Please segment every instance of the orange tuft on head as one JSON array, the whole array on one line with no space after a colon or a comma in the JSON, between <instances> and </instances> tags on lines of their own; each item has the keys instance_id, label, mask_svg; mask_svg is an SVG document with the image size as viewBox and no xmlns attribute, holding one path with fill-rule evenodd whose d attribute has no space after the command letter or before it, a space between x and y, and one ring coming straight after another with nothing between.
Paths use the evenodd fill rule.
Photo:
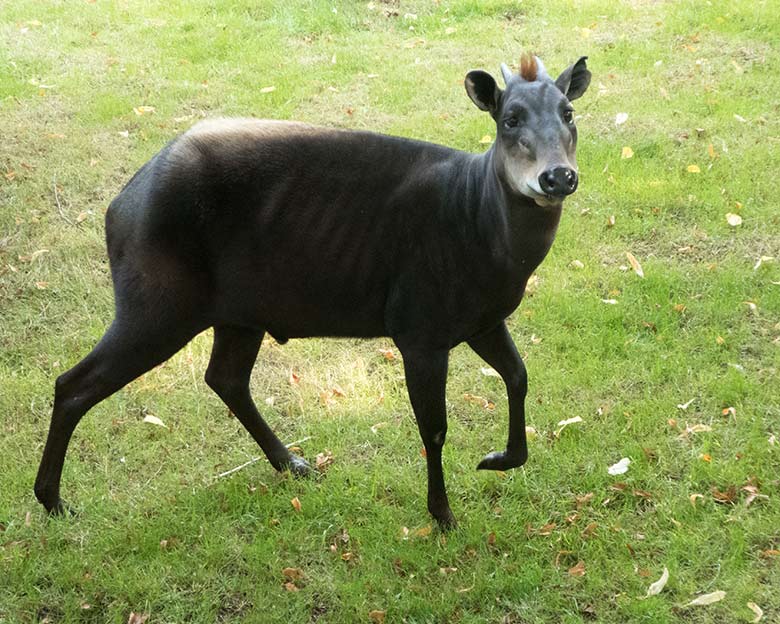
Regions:
<instances>
[{"instance_id":1,"label":"orange tuft on head","mask_svg":"<svg viewBox=\"0 0 780 624\"><path fill-rule=\"evenodd\" d=\"M522 55L520 63L520 75L525 81L532 82L537 79L538 69L537 61L535 56L527 52Z\"/></svg>"}]
</instances>

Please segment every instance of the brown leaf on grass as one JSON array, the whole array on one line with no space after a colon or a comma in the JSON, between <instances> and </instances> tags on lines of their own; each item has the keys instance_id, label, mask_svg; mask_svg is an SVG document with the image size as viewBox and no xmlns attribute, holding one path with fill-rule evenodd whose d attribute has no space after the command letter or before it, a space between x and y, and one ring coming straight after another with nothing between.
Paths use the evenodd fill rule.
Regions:
<instances>
[{"instance_id":1,"label":"brown leaf on grass","mask_svg":"<svg viewBox=\"0 0 780 624\"><path fill-rule=\"evenodd\" d=\"M776 549L766 549L762 551L761 550L760 557L765 558L777 557L780 556L780 550Z\"/></svg>"},{"instance_id":2,"label":"brown leaf on grass","mask_svg":"<svg viewBox=\"0 0 780 624\"><path fill-rule=\"evenodd\" d=\"M483 397L469 393L464 393L463 398L468 402L477 405L481 406L485 410L491 411L495 409L495 404L487 399Z\"/></svg>"},{"instance_id":3,"label":"brown leaf on grass","mask_svg":"<svg viewBox=\"0 0 780 624\"><path fill-rule=\"evenodd\" d=\"M487 539L487 543L489 547L494 547L496 542L496 536L495 532L490 532L488 535Z\"/></svg>"},{"instance_id":4,"label":"brown leaf on grass","mask_svg":"<svg viewBox=\"0 0 780 624\"><path fill-rule=\"evenodd\" d=\"M301 568L289 567L285 567L282 571L283 576L286 580L291 581L299 580L304 578L304 574Z\"/></svg>"},{"instance_id":5,"label":"brown leaf on grass","mask_svg":"<svg viewBox=\"0 0 780 624\"><path fill-rule=\"evenodd\" d=\"M288 380L291 385L296 385L300 382L300 377L291 369L290 371Z\"/></svg>"},{"instance_id":6,"label":"brown leaf on grass","mask_svg":"<svg viewBox=\"0 0 780 624\"><path fill-rule=\"evenodd\" d=\"M722 410L722 416L726 416L730 415L736 418L736 411L734 407L727 407Z\"/></svg>"},{"instance_id":7,"label":"brown leaf on grass","mask_svg":"<svg viewBox=\"0 0 780 624\"><path fill-rule=\"evenodd\" d=\"M536 530L532 529L532 532L538 535L543 536L547 536L551 535L553 531L557 528L557 525L554 521L543 526Z\"/></svg>"},{"instance_id":8,"label":"brown leaf on grass","mask_svg":"<svg viewBox=\"0 0 780 624\"><path fill-rule=\"evenodd\" d=\"M643 499L648 500L652 498L652 494L649 492L644 490L638 489L634 489L633 491L633 495L639 498Z\"/></svg>"},{"instance_id":9,"label":"brown leaf on grass","mask_svg":"<svg viewBox=\"0 0 780 624\"><path fill-rule=\"evenodd\" d=\"M640 278L644 278L644 273L642 268L640 264L633 254L627 251L626 256L633 270Z\"/></svg>"},{"instance_id":10,"label":"brown leaf on grass","mask_svg":"<svg viewBox=\"0 0 780 624\"><path fill-rule=\"evenodd\" d=\"M31 525L32 515L30 511L26 511L24 523L26 527L30 527Z\"/></svg>"},{"instance_id":11,"label":"brown leaf on grass","mask_svg":"<svg viewBox=\"0 0 780 624\"><path fill-rule=\"evenodd\" d=\"M270 93L276 90L276 86L267 86L260 89L259 88L259 93L263 94Z\"/></svg>"},{"instance_id":12,"label":"brown leaf on grass","mask_svg":"<svg viewBox=\"0 0 780 624\"><path fill-rule=\"evenodd\" d=\"M712 496L715 501L722 504L734 504L737 497L737 490L735 486L731 484L726 491L720 491L717 487L713 486L711 489Z\"/></svg>"},{"instance_id":13,"label":"brown leaf on grass","mask_svg":"<svg viewBox=\"0 0 780 624\"><path fill-rule=\"evenodd\" d=\"M616 219L614 215L610 215L607 220L607 227L610 228L614 227L616 222Z\"/></svg>"},{"instance_id":14,"label":"brown leaf on grass","mask_svg":"<svg viewBox=\"0 0 780 624\"><path fill-rule=\"evenodd\" d=\"M297 496L290 500L292 506L295 510L297 512L301 512L302 507L300 501Z\"/></svg>"},{"instance_id":15,"label":"brown leaf on grass","mask_svg":"<svg viewBox=\"0 0 780 624\"><path fill-rule=\"evenodd\" d=\"M598 524L595 522L590 522L585 528L582 532L581 535L582 538L585 539L592 537L595 533L596 529L598 528Z\"/></svg>"},{"instance_id":16,"label":"brown leaf on grass","mask_svg":"<svg viewBox=\"0 0 780 624\"><path fill-rule=\"evenodd\" d=\"M289 592L296 592L300 591L300 588L295 585L295 583L291 582L285 582L283 586L284 586L285 590Z\"/></svg>"},{"instance_id":17,"label":"brown leaf on grass","mask_svg":"<svg viewBox=\"0 0 780 624\"><path fill-rule=\"evenodd\" d=\"M622 148L621 155L621 159L629 159L633 157L634 153L633 149L629 146L625 146Z\"/></svg>"},{"instance_id":18,"label":"brown leaf on grass","mask_svg":"<svg viewBox=\"0 0 780 624\"><path fill-rule=\"evenodd\" d=\"M334 463L334 458L332 452L327 450L323 453L318 453L315 459L315 463L316 469L320 472L324 472Z\"/></svg>"},{"instance_id":19,"label":"brown leaf on grass","mask_svg":"<svg viewBox=\"0 0 780 624\"><path fill-rule=\"evenodd\" d=\"M579 577L584 576L586 572L585 565L584 561L580 560L576 565L568 569L568 573L570 576Z\"/></svg>"},{"instance_id":20,"label":"brown leaf on grass","mask_svg":"<svg viewBox=\"0 0 780 624\"><path fill-rule=\"evenodd\" d=\"M592 491L582 495L576 495L575 497L576 507L578 511L583 507L587 505L591 502L595 495Z\"/></svg>"},{"instance_id":21,"label":"brown leaf on grass","mask_svg":"<svg viewBox=\"0 0 780 624\"><path fill-rule=\"evenodd\" d=\"M129 616L127 624L144 624L149 617L149 613L139 613L131 612Z\"/></svg>"},{"instance_id":22,"label":"brown leaf on grass","mask_svg":"<svg viewBox=\"0 0 780 624\"><path fill-rule=\"evenodd\" d=\"M420 528L414 531L414 537L426 537L430 535L432 531L432 527L429 523L429 525Z\"/></svg>"},{"instance_id":23,"label":"brown leaf on grass","mask_svg":"<svg viewBox=\"0 0 780 624\"><path fill-rule=\"evenodd\" d=\"M450 566L445 566L447 567L441 567L439 571L440 571L440 574L444 576L457 572L458 568Z\"/></svg>"},{"instance_id":24,"label":"brown leaf on grass","mask_svg":"<svg viewBox=\"0 0 780 624\"><path fill-rule=\"evenodd\" d=\"M383 624L385 620L386 616L386 611L380 610L371 610L368 614L370 620L376 624Z\"/></svg>"},{"instance_id":25,"label":"brown leaf on grass","mask_svg":"<svg viewBox=\"0 0 780 624\"><path fill-rule=\"evenodd\" d=\"M383 356L385 360L391 361L395 359L395 355L393 350L391 349L378 349L378 352Z\"/></svg>"}]
</instances>

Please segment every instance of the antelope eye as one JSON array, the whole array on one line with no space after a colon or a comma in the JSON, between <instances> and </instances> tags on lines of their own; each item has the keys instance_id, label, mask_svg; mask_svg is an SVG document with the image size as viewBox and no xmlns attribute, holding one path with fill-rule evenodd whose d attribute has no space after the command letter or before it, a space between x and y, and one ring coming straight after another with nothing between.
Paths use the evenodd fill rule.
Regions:
<instances>
[{"instance_id":1,"label":"antelope eye","mask_svg":"<svg viewBox=\"0 0 780 624\"><path fill-rule=\"evenodd\" d=\"M568 124L573 124L574 119L573 116L573 110L569 109L565 109L563 113L563 120Z\"/></svg>"},{"instance_id":2,"label":"antelope eye","mask_svg":"<svg viewBox=\"0 0 780 624\"><path fill-rule=\"evenodd\" d=\"M504 126L507 128L515 128L519 125L519 121L517 117L512 116L504 120Z\"/></svg>"}]
</instances>

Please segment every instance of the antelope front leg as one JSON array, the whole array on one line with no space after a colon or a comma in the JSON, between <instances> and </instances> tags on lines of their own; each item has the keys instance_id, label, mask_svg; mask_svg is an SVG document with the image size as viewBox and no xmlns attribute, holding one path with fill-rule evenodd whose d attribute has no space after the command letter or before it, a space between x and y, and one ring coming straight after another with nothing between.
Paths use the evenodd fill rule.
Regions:
<instances>
[{"instance_id":1,"label":"antelope front leg","mask_svg":"<svg viewBox=\"0 0 780 624\"><path fill-rule=\"evenodd\" d=\"M428 477L428 510L443 529L451 528L457 523L450 508L446 492L442 466L442 449L445 442L447 428L445 391L448 362L448 350L427 350L413 349L405 350L399 347L402 351L407 387L421 437L425 447Z\"/></svg>"},{"instance_id":2,"label":"antelope front leg","mask_svg":"<svg viewBox=\"0 0 780 624\"><path fill-rule=\"evenodd\" d=\"M503 470L522 466L526 462L528 454L525 426L525 411L524 404L527 391L527 373L523 362L510 336L504 322L489 332L469 341L469 346L484 360L500 374L506 385L509 404L509 430L506 450L487 454L476 469Z\"/></svg>"}]
</instances>

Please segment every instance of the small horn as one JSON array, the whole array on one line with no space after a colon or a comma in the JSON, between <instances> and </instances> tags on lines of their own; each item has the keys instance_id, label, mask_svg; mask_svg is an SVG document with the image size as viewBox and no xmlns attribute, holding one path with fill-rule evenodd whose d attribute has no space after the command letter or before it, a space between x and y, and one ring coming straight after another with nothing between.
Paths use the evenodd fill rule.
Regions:
<instances>
[{"instance_id":1,"label":"small horn","mask_svg":"<svg viewBox=\"0 0 780 624\"><path fill-rule=\"evenodd\" d=\"M538 68L537 73L538 76L547 77L549 77L549 74L548 74L544 65L541 59L537 56L535 56L536 63Z\"/></svg>"},{"instance_id":2,"label":"small horn","mask_svg":"<svg viewBox=\"0 0 780 624\"><path fill-rule=\"evenodd\" d=\"M510 69L505 63L501 63L501 72L505 83L507 86L512 76L512 73Z\"/></svg>"}]
</instances>

